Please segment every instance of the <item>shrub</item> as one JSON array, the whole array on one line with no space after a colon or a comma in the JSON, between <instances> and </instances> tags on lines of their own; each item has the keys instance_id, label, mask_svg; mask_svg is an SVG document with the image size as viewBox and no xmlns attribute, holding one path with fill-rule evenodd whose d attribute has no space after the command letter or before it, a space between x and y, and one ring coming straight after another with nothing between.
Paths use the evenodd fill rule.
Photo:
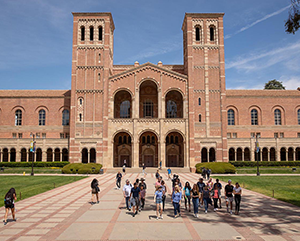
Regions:
<instances>
[{"instance_id":1,"label":"shrub","mask_svg":"<svg viewBox=\"0 0 300 241\"><path fill-rule=\"evenodd\" d=\"M300 161L264 161L259 161L259 166L274 166L272 167L281 166L288 166L286 167L300 166ZM236 167L256 167L257 165L257 161L230 161L230 163Z\"/></svg>"},{"instance_id":2,"label":"shrub","mask_svg":"<svg viewBox=\"0 0 300 241\"><path fill-rule=\"evenodd\" d=\"M93 163L73 163L65 166L64 167L62 170L62 173L65 174L77 174L75 173L82 174L88 174L99 173L102 166L101 164Z\"/></svg>"},{"instance_id":3,"label":"shrub","mask_svg":"<svg viewBox=\"0 0 300 241\"><path fill-rule=\"evenodd\" d=\"M229 163L225 162L213 162L209 163L200 163L196 164L196 172L198 173L202 173L202 169L205 167L206 168L211 169L213 175L214 174L220 174L235 173L236 171L235 167Z\"/></svg>"},{"instance_id":4,"label":"shrub","mask_svg":"<svg viewBox=\"0 0 300 241\"><path fill-rule=\"evenodd\" d=\"M68 162L34 162L34 167L63 167L68 164L70 163ZM32 163L33 162L1 162L0 165L2 167L11 167L9 168L18 167L31 167Z\"/></svg>"}]
</instances>

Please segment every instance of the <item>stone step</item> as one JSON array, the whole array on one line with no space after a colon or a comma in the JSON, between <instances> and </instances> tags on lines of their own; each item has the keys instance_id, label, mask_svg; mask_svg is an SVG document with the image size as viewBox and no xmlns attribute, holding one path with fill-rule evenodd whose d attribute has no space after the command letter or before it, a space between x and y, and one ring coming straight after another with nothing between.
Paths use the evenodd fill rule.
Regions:
<instances>
[{"instance_id":1,"label":"stone step","mask_svg":"<svg viewBox=\"0 0 300 241\"><path fill-rule=\"evenodd\" d=\"M191 172L189 167L182 168L174 167L175 168L171 168L173 174L176 173L187 173ZM114 168L102 168L104 169L104 173L117 173L118 171L122 172L122 167L118 167ZM126 172L133 173L142 173L142 168L133 168L127 167L126 170ZM157 173L155 172L159 169L157 168L151 167L147 167L146 169L146 173ZM160 171L160 173L167 173L167 168L162 168Z\"/></svg>"}]
</instances>

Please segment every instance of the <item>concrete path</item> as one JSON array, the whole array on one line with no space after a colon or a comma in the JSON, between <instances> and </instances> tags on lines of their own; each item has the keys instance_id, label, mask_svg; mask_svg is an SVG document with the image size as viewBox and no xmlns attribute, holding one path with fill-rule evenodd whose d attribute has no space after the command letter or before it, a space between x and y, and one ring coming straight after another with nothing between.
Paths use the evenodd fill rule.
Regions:
<instances>
[{"instance_id":1,"label":"concrete path","mask_svg":"<svg viewBox=\"0 0 300 241\"><path fill-rule=\"evenodd\" d=\"M30 241L41 240L268 240L272 241L289 240L300 240L300 208L244 189L241 206L241 214L237 216L228 214L224 205L220 211L216 212L210 206L208 214L205 214L203 208L200 209L198 220L182 206L182 217L173 219L173 209L170 202L169 194L163 220L156 220L153 197L155 179L153 174L147 174L146 181L148 188L145 210L134 217L124 208L125 204L121 190L115 189L115 174L98 175L101 191L101 202L92 206L89 202L91 197L90 190L90 183L93 178L92 176L74 183L66 185L28 199L16 203L17 213L16 212L17 222L10 222L5 226L0 225L0 240L26 240ZM180 175L182 181L198 182L199 174L185 173ZM137 178L142 178L141 174L125 174L122 185L127 177L133 182ZM171 188L171 182L166 180L169 191ZM4 214L3 206L0 210ZM168 179L164 173L164 179Z\"/></svg>"}]
</instances>

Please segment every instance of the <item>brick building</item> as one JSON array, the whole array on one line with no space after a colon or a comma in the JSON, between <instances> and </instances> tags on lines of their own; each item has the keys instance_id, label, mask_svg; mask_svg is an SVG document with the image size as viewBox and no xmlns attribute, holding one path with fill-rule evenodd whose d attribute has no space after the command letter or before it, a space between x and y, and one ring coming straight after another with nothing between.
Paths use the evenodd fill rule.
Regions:
<instances>
[{"instance_id":1,"label":"brick building","mask_svg":"<svg viewBox=\"0 0 300 241\"><path fill-rule=\"evenodd\" d=\"M74 13L73 32L71 90L45 90L37 91L15 90L0 90L0 140L1 162L14 161L31 161L34 155L29 152L29 142L35 134L37 149L35 155L35 161L47 161L94 162L101 163L106 167L121 167L124 163L131 167L140 167L144 162L147 167L157 167L162 160L162 167L169 166L187 168L192 167L198 162L238 160L253 160L257 159L269 161L300 160L300 92L287 90L226 90L225 81L223 14L216 13L208 14L186 13L182 24L183 37L183 65L166 65L161 62L140 64L136 62L132 65L113 65L114 22L110 13ZM260 152L255 156L255 137L259 138Z\"/></svg>"}]
</instances>

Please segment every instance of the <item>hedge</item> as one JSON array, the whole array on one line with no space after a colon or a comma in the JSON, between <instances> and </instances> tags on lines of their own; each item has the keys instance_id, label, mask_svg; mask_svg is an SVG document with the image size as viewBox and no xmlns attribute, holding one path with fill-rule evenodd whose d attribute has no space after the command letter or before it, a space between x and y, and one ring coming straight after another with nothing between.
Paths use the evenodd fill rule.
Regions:
<instances>
[{"instance_id":1,"label":"hedge","mask_svg":"<svg viewBox=\"0 0 300 241\"><path fill-rule=\"evenodd\" d=\"M101 164L93 163L86 163L88 164L80 163L74 163L64 166L64 168L62 169L62 173L65 174L77 174L75 173L82 174L88 174L99 173L102 166Z\"/></svg>"},{"instance_id":2,"label":"hedge","mask_svg":"<svg viewBox=\"0 0 300 241\"><path fill-rule=\"evenodd\" d=\"M69 164L69 162L34 162L34 167L63 167ZM1 162L0 165L0 167L11 167L9 168L18 167L30 167L32 166L32 162Z\"/></svg>"},{"instance_id":3,"label":"hedge","mask_svg":"<svg viewBox=\"0 0 300 241\"><path fill-rule=\"evenodd\" d=\"M206 168L211 169L213 175L214 174L223 174L232 173L236 173L236 169L234 166L229 163L225 162L212 162L210 163L199 163L195 165L197 174L198 173L202 173L202 169L205 167Z\"/></svg>"},{"instance_id":4,"label":"hedge","mask_svg":"<svg viewBox=\"0 0 300 241\"><path fill-rule=\"evenodd\" d=\"M259 166L275 166L273 167L280 166L292 167L295 166L300 166L300 161L259 161ZM230 164L234 165L236 167L256 167L257 165L257 161L230 161Z\"/></svg>"}]
</instances>

